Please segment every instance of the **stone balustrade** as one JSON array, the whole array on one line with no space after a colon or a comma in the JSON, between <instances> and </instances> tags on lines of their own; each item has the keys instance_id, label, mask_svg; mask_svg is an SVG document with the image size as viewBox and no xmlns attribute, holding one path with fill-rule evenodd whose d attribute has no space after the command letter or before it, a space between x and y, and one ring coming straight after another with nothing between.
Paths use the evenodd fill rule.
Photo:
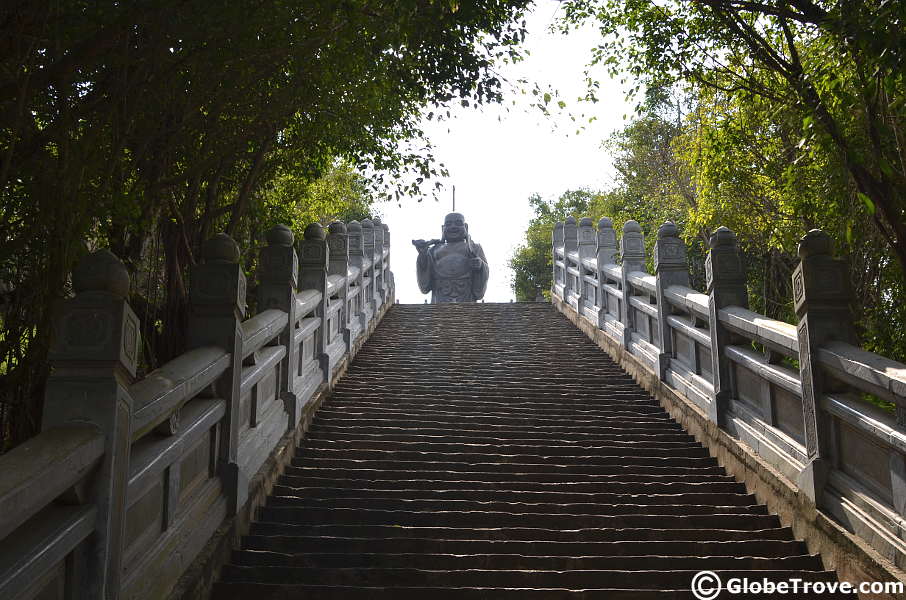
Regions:
<instances>
[{"instance_id":1,"label":"stone balustrade","mask_svg":"<svg viewBox=\"0 0 906 600\"><path fill-rule=\"evenodd\" d=\"M654 275L645 272L645 247L640 226L634 220L625 223L619 249L610 218L599 220L596 235L590 219L569 218L553 228L553 303L663 401L672 406L672 414L718 454L735 455L736 473L777 512L787 515L794 528L817 552L830 534L808 530L816 509L853 533L901 570L906 566L906 366L860 348L851 324L849 276L842 262L832 256L830 238L819 230L810 231L799 244L800 264L792 278L798 326L771 319L749 310L745 273L734 233L722 226L712 235L706 265L707 289L703 293L690 288L685 247L673 222L660 227L653 257ZM785 509L765 489L783 487L770 471L790 483L794 498ZM769 466L756 478L753 466L738 458L748 451ZM896 415L885 412L865 398L869 394L896 405ZM726 445L721 432L744 445L744 452ZM838 555L836 569L849 569Z\"/></svg>"},{"instance_id":2,"label":"stone balustrade","mask_svg":"<svg viewBox=\"0 0 906 600\"><path fill-rule=\"evenodd\" d=\"M274 459L291 457L295 443L322 398L394 300L393 279L389 269L389 232L385 224L368 221L309 226L298 242L289 228L280 225L269 231L258 260L257 315L246 315L246 281L237 244L223 233L205 243L201 261L190 274L187 352L138 380L139 321L128 305L129 277L123 264L105 249L85 257L73 273L74 297L64 301L57 312L41 434L0 457L0 598L151 599L165 598L217 531L243 514L245 523L273 480Z\"/></svg>"}]
</instances>

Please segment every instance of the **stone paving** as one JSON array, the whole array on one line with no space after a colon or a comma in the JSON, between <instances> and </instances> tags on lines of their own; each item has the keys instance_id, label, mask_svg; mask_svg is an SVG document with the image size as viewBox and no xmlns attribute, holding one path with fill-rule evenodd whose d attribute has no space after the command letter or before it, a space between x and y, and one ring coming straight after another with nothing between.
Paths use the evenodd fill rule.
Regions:
<instances>
[{"instance_id":1,"label":"stone paving","mask_svg":"<svg viewBox=\"0 0 906 600\"><path fill-rule=\"evenodd\" d=\"M835 581L835 576L738 483L639 386L567 320L544 303L397 305L390 310L320 411L306 438L214 589L212 598L285 599L536 599L688 599L693 574L707 568L724 578Z\"/></svg>"}]
</instances>

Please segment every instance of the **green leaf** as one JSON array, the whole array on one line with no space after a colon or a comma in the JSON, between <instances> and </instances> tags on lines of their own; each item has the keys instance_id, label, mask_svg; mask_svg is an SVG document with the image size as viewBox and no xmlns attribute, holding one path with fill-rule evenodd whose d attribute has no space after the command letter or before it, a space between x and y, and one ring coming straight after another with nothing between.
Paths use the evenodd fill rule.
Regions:
<instances>
[{"instance_id":1,"label":"green leaf","mask_svg":"<svg viewBox=\"0 0 906 600\"><path fill-rule=\"evenodd\" d=\"M874 215L876 211L876 208L874 203L867 195L862 192L858 192L857 194L860 199L864 203L869 214Z\"/></svg>"}]
</instances>

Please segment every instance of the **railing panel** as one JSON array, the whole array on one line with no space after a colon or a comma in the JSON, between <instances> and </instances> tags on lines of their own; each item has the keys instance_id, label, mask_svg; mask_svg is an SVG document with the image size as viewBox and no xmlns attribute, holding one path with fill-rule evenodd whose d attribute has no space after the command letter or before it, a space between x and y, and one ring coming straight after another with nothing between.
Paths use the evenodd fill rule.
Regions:
<instances>
[{"instance_id":1,"label":"railing panel","mask_svg":"<svg viewBox=\"0 0 906 600\"><path fill-rule=\"evenodd\" d=\"M46 430L0 457L0 472L4 473L0 481L0 539L4 539L20 525L88 475L105 451L102 431L92 425L69 425Z\"/></svg>"}]
</instances>

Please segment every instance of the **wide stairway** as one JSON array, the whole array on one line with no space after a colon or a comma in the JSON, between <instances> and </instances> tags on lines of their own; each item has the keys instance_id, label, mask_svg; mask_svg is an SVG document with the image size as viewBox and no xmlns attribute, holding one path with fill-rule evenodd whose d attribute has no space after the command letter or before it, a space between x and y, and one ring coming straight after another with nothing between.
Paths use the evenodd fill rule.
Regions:
<instances>
[{"instance_id":1,"label":"wide stairway","mask_svg":"<svg viewBox=\"0 0 906 600\"><path fill-rule=\"evenodd\" d=\"M548 304L394 305L318 414L298 452L212 592L213 599L422 599L687 599L695 572L713 570L724 579L836 581L817 558L731 477L602 351ZM769 594L722 596L771 598Z\"/></svg>"}]
</instances>

